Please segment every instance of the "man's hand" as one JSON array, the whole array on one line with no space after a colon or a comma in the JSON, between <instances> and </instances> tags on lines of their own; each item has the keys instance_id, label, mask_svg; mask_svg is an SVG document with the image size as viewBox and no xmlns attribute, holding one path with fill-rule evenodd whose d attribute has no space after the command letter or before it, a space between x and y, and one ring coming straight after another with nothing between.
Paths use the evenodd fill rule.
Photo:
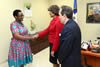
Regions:
<instances>
[{"instance_id":1,"label":"man's hand","mask_svg":"<svg viewBox=\"0 0 100 67\"><path fill-rule=\"evenodd\" d=\"M51 52L51 56L54 57L55 57L54 54L56 52L52 51Z\"/></svg>"}]
</instances>

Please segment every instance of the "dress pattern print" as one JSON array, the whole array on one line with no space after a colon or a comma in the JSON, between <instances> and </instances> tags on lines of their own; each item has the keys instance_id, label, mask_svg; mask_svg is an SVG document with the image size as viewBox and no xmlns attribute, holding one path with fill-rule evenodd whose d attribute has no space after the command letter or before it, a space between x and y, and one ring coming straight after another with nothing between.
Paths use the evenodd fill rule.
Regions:
<instances>
[{"instance_id":1,"label":"dress pattern print","mask_svg":"<svg viewBox=\"0 0 100 67\"><path fill-rule=\"evenodd\" d=\"M31 63L30 62L32 63L33 58L29 43L29 40L19 40L13 37L13 34L17 32L19 32L19 34L23 36L27 36L28 32L27 28L23 25L25 24L20 24L15 21L16 22L12 22L10 26L10 29L12 33L12 36L9 50L8 59L8 63L9 67L13 67L12 66L16 67L20 67L21 64L25 64L24 65Z\"/></svg>"}]
</instances>

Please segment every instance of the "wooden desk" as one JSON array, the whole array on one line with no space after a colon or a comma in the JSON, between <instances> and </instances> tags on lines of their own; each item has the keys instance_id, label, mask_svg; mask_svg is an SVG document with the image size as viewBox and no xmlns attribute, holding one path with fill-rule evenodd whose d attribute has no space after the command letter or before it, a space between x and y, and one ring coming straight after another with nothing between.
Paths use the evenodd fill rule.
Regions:
<instances>
[{"instance_id":1,"label":"wooden desk","mask_svg":"<svg viewBox=\"0 0 100 67\"><path fill-rule=\"evenodd\" d=\"M34 53L35 54L48 47L49 45L48 39L48 35L46 36L45 36L41 38L31 41L30 42L30 46L33 54Z\"/></svg>"},{"instance_id":2,"label":"wooden desk","mask_svg":"<svg viewBox=\"0 0 100 67\"><path fill-rule=\"evenodd\" d=\"M93 67L100 67L100 53L94 53L90 51L81 50L81 57L85 56L87 60L87 64L92 66ZM84 61L81 62L84 64Z\"/></svg>"}]
</instances>

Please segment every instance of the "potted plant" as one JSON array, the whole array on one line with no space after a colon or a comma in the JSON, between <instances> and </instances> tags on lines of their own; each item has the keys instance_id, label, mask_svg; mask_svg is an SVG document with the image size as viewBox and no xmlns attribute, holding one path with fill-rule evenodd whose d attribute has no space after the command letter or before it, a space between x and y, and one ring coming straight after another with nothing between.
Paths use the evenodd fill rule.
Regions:
<instances>
[{"instance_id":1,"label":"potted plant","mask_svg":"<svg viewBox=\"0 0 100 67\"><path fill-rule=\"evenodd\" d=\"M35 34L37 32L35 31L36 25L31 21L33 20L30 20L31 24L30 22L30 34Z\"/></svg>"}]
</instances>

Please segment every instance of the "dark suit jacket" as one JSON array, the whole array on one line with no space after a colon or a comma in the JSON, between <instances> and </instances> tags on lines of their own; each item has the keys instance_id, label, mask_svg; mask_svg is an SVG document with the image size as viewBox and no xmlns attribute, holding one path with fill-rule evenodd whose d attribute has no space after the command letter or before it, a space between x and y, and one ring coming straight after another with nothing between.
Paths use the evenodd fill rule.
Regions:
<instances>
[{"instance_id":1,"label":"dark suit jacket","mask_svg":"<svg viewBox=\"0 0 100 67\"><path fill-rule=\"evenodd\" d=\"M80 49L81 45L81 34L80 29L77 23L71 19L64 25L64 29L63 27L60 38L60 43L58 53L58 58L59 62L63 65L64 64L65 65L67 65L65 67L80 67L81 61L80 62L81 56L81 52L80 54L81 47ZM61 66L63 67L65 66L63 66Z\"/></svg>"}]
</instances>

